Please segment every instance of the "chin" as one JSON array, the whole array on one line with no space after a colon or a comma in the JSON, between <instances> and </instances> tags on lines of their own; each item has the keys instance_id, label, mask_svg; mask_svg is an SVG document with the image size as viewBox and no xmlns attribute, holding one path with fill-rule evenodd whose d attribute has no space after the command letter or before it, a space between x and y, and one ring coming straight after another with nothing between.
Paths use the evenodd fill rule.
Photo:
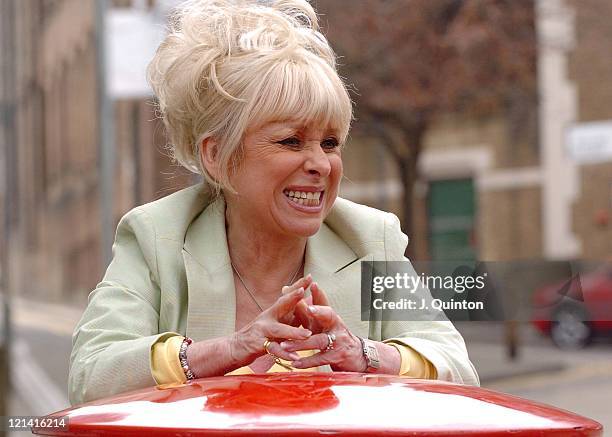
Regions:
<instances>
[{"instance_id":1,"label":"chin","mask_svg":"<svg viewBox=\"0 0 612 437\"><path fill-rule=\"evenodd\" d=\"M290 236L306 238L315 235L319 230L322 224L323 220L311 218L312 219L292 220L288 220L284 222L280 222L281 226L279 226L283 229L284 233Z\"/></svg>"},{"instance_id":2,"label":"chin","mask_svg":"<svg viewBox=\"0 0 612 437\"><path fill-rule=\"evenodd\" d=\"M319 223L296 225L289 227L288 232L290 234L299 237L306 237L304 238L310 237L314 235L318 232L320 228L322 223L318 222Z\"/></svg>"}]
</instances>

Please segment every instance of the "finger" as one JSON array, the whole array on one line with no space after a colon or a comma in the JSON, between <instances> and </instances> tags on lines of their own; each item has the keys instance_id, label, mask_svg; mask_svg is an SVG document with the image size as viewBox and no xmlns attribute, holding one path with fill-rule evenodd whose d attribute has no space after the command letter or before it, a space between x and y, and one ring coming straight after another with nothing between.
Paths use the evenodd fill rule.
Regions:
<instances>
[{"instance_id":1,"label":"finger","mask_svg":"<svg viewBox=\"0 0 612 437\"><path fill-rule=\"evenodd\" d=\"M302 322L300 317L299 317L294 314L292 314L292 315L284 317L279 320L282 323L288 324L288 325L296 327L300 327L301 326L307 329L311 329L307 326L305 326ZM287 319L286 321L283 319Z\"/></svg>"},{"instance_id":2,"label":"finger","mask_svg":"<svg viewBox=\"0 0 612 437\"><path fill-rule=\"evenodd\" d=\"M317 323L321 326L323 330L329 330L337 324L340 320L338 316L332 308L328 306L310 305L308 309L309 316L315 319Z\"/></svg>"},{"instance_id":3,"label":"finger","mask_svg":"<svg viewBox=\"0 0 612 437\"><path fill-rule=\"evenodd\" d=\"M304 298L299 301L296 305L294 312L294 316L299 322L302 326L308 329L312 329L311 319L308 312L308 302L312 300L309 298Z\"/></svg>"},{"instance_id":4,"label":"finger","mask_svg":"<svg viewBox=\"0 0 612 437\"><path fill-rule=\"evenodd\" d=\"M326 306L330 306L329 300L325 292L319 287L318 283L313 282L310 287L311 292L313 299L313 304L317 305Z\"/></svg>"},{"instance_id":5,"label":"finger","mask_svg":"<svg viewBox=\"0 0 612 437\"><path fill-rule=\"evenodd\" d=\"M276 319L280 318L293 312L297 303L303 298L305 293L304 288L298 288L298 289L283 295L267 310L276 316Z\"/></svg>"},{"instance_id":6,"label":"finger","mask_svg":"<svg viewBox=\"0 0 612 437\"><path fill-rule=\"evenodd\" d=\"M289 293L300 288L308 289L312 282L312 277L309 273L307 276L299 279L295 282L292 284L282 287L282 293L285 294Z\"/></svg>"},{"instance_id":7,"label":"finger","mask_svg":"<svg viewBox=\"0 0 612 437\"><path fill-rule=\"evenodd\" d=\"M295 368L299 368L303 369L307 368L316 367L329 364L332 365L337 363L335 362L339 359L339 355L333 351L320 352L314 355L308 357L304 357L294 361L292 361L291 366Z\"/></svg>"},{"instance_id":8,"label":"finger","mask_svg":"<svg viewBox=\"0 0 612 437\"><path fill-rule=\"evenodd\" d=\"M295 307L293 307L293 308L283 314L277 312L276 314L276 318L279 322L290 325L295 326L300 326L299 321L300 320L296 320L295 313ZM300 300L301 301L304 299Z\"/></svg>"},{"instance_id":9,"label":"finger","mask_svg":"<svg viewBox=\"0 0 612 437\"><path fill-rule=\"evenodd\" d=\"M275 356L283 359L289 361L293 361L301 359L298 353L288 351L283 348L276 342L269 343L268 349L269 353Z\"/></svg>"},{"instance_id":10,"label":"finger","mask_svg":"<svg viewBox=\"0 0 612 437\"><path fill-rule=\"evenodd\" d=\"M329 338L326 333L322 333L313 335L305 340L288 340L281 342L280 347L286 351L291 352L302 350L309 350L316 349L323 350L329 346Z\"/></svg>"},{"instance_id":11,"label":"finger","mask_svg":"<svg viewBox=\"0 0 612 437\"><path fill-rule=\"evenodd\" d=\"M295 327L281 323L276 322L267 327L265 331L265 336L270 339L278 339L283 340L287 339L302 340L309 338L312 334L310 330L303 328Z\"/></svg>"},{"instance_id":12,"label":"finger","mask_svg":"<svg viewBox=\"0 0 612 437\"><path fill-rule=\"evenodd\" d=\"M293 313L288 314L291 319L291 325L297 326L301 325L306 328L310 328L309 319L307 313L307 306L306 299L301 299L294 309ZM306 291L312 282L312 277L310 273L305 277L300 279L293 284L282 288L282 293L287 294L298 288L304 288ZM310 296L308 300L312 299Z\"/></svg>"}]
</instances>

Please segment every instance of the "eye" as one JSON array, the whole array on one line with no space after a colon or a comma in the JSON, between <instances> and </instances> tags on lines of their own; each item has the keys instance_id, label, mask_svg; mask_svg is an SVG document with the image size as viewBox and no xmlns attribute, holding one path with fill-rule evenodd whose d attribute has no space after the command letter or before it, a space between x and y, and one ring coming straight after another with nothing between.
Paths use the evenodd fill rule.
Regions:
<instances>
[{"instance_id":1,"label":"eye","mask_svg":"<svg viewBox=\"0 0 612 437\"><path fill-rule=\"evenodd\" d=\"M277 142L280 144L291 147L296 148L300 146L301 142L299 138L295 136L290 137Z\"/></svg>"},{"instance_id":2,"label":"eye","mask_svg":"<svg viewBox=\"0 0 612 437\"><path fill-rule=\"evenodd\" d=\"M326 150L332 150L336 149L339 145L339 143L337 139L333 137L331 137L326 139L321 142L321 147Z\"/></svg>"}]
</instances>

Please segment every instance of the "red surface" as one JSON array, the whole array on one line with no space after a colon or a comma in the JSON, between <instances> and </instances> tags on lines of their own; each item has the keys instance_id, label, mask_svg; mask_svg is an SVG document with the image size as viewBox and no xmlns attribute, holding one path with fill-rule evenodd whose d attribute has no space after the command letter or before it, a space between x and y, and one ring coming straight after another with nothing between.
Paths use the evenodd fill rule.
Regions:
<instances>
[{"instance_id":1,"label":"red surface","mask_svg":"<svg viewBox=\"0 0 612 437\"><path fill-rule=\"evenodd\" d=\"M561 436L602 436L602 428L599 423L569 412L508 395L470 386L406 378L345 373L281 373L277 374L234 376L201 379L186 385L164 389L150 388L83 405L57 414L67 414L71 420L69 432L43 430L46 435L290 435L296 436L323 435L418 435Z\"/></svg>"}]
</instances>

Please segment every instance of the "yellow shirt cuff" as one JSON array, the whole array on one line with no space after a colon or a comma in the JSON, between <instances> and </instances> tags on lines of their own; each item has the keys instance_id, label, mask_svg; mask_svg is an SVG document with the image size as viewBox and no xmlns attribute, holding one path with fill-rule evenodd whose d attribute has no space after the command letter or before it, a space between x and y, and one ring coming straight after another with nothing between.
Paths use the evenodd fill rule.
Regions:
<instances>
[{"instance_id":1,"label":"yellow shirt cuff","mask_svg":"<svg viewBox=\"0 0 612 437\"><path fill-rule=\"evenodd\" d=\"M184 337L179 335L175 335L158 342L153 345L152 349L151 372L155 380L158 385L167 384L182 383L186 382L186 377L180 363L178 355L180 347L183 341ZM253 372L249 366L244 366L225 375L235 375L252 374ZM275 364L267 372L284 372L289 371L285 367ZM298 351L298 355L305 357L313 355L317 351L310 350L308 351ZM307 369L294 369L294 371L315 371L314 367ZM286 365L290 363L282 360Z\"/></svg>"},{"instance_id":2,"label":"yellow shirt cuff","mask_svg":"<svg viewBox=\"0 0 612 437\"><path fill-rule=\"evenodd\" d=\"M406 345L392 341L386 343L396 348L400 354L401 360L399 375L402 376L409 376L414 378L427 379L437 379L437 372L433 364L418 352Z\"/></svg>"},{"instance_id":3,"label":"yellow shirt cuff","mask_svg":"<svg viewBox=\"0 0 612 437\"><path fill-rule=\"evenodd\" d=\"M176 335L166 339L166 340L155 343L152 348L151 368L151 372L157 384L182 383L186 382L186 377L180 363L178 355L184 336Z\"/></svg>"}]
</instances>

